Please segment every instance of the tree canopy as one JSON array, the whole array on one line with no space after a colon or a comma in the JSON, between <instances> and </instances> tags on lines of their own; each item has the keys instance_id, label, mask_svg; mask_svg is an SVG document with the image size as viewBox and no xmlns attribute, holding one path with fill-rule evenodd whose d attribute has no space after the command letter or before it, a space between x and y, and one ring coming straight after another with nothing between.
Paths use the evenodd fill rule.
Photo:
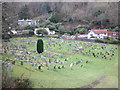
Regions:
<instances>
[{"instance_id":1,"label":"tree canopy","mask_svg":"<svg viewBox=\"0 0 120 90\"><path fill-rule=\"evenodd\" d=\"M23 6L18 14L19 15L19 19L29 19L31 16L29 12L29 9L27 5Z\"/></svg>"}]
</instances>

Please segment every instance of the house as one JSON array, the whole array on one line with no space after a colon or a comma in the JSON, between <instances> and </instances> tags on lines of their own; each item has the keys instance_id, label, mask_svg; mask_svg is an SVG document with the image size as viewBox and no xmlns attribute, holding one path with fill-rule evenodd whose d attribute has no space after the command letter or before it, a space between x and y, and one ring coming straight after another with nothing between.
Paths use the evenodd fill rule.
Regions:
<instances>
[{"instance_id":1,"label":"house","mask_svg":"<svg viewBox=\"0 0 120 90\"><path fill-rule=\"evenodd\" d=\"M106 32L108 33L108 37L114 37L118 38L120 36L120 32Z\"/></svg>"},{"instance_id":2,"label":"house","mask_svg":"<svg viewBox=\"0 0 120 90\"><path fill-rule=\"evenodd\" d=\"M78 35L78 38L87 38L89 36L86 34L82 35Z\"/></svg>"},{"instance_id":3,"label":"house","mask_svg":"<svg viewBox=\"0 0 120 90\"><path fill-rule=\"evenodd\" d=\"M55 31L50 31L49 28L35 28L34 30L34 34L38 36L40 35L38 33L37 35L37 30L44 29L48 32L48 35L52 35L55 34Z\"/></svg>"},{"instance_id":4,"label":"house","mask_svg":"<svg viewBox=\"0 0 120 90\"><path fill-rule=\"evenodd\" d=\"M55 34L55 31L51 31L50 34L53 35Z\"/></svg>"},{"instance_id":5,"label":"house","mask_svg":"<svg viewBox=\"0 0 120 90\"><path fill-rule=\"evenodd\" d=\"M88 39L95 37L96 38L103 38L109 35L108 34L107 32L109 31L106 29L92 29L94 30L90 30L90 32L88 34Z\"/></svg>"},{"instance_id":6,"label":"house","mask_svg":"<svg viewBox=\"0 0 120 90\"><path fill-rule=\"evenodd\" d=\"M13 30L10 31L14 34L17 34L17 31Z\"/></svg>"},{"instance_id":7,"label":"house","mask_svg":"<svg viewBox=\"0 0 120 90\"><path fill-rule=\"evenodd\" d=\"M36 25L37 24L36 20L26 19L27 20L21 19L23 20L18 20L18 24L21 25Z\"/></svg>"}]
</instances>

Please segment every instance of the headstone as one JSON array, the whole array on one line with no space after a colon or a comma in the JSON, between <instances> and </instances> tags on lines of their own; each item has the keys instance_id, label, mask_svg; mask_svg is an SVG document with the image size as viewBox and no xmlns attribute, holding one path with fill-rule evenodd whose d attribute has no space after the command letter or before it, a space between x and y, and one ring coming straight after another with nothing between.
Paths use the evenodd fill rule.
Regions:
<instances>
[{"instance_id":1,"label":"headstone","mask_svg":"<svg viewBox=\"0 0 120 90\"><path fill-rule=\"evenodd\" d=\"M58 68L59 69L61 69L59 65Z\"/></svg>"},{"instance_id":2,"label":"headstone","mask_svg":"<svg viewBox=\"0 0 120 90\"><path fill-rule=\"evenodd\" d=\"M56 64L54 67L54 70L56 70Z\"/></svg>"},{"instance_id":3,"label":"headstone","mask_svg":"<svg viewBox=\"0 0 120 90\"><path fill-rule=\"evenodd\" d=\"M35 66L38 66L36 62Z\"/></svg>"},{"instance_id":4,"label":"headstone","mask_svg":"<svg viewBox=\"0 0 120 90\"><path fill-rule=\"evenodd\" d=\"M15 61L11 61L13 62L11 63L15 65Z\"/></svg>"},{"instance_id":5,"label":"headstone","mask_svg":"<svg viewBox=\"0 0 120 90\"><path fill-rule=\"evenodd\" d=\"M50 69L48 65L47 68L48 71Z\"/></svg>"},{"instance_id":6,"label":"headstone","mask_svg":"<svg viewBox=\"0 0 120 90\"><path fill-rule=\"evenodd\" d=\"M12 54L15 54L15 51L12 51Z\"/></svg>"},{"instance_id":7,"label":"headstone","mask_svg":"<svg viewBox=\"0 0 120 90\"><path fill-rule=\"evenodd\" d=\"M32 66L34 66L34 63L32 63Z\"/></svg>"},{"instance_id":8,"label":"headstone","mask_svg":"<svg viewBox=\"0 0 120 90\"><path fill-rule=\"evenodd\" d=\"M51 63L51 59L49 59L49 63Z\"/></svg>"},{"instance_id":9,"label":"headstone","mask_svg":"<svg viewBox=\"0 0 120 90\"><path fill-rule=\"evenodd\" d=\"M112 60L112 58L109 58L109 60Z\"/></svg>"},{"instance_id":10,"label":"headstone","mask_svg":"<svg viewBox=\"0 0 120 90\"><path fill-rule=\"evenodd\" d=\"M88 63L88 60L85 62Z\"/></svg>"},{"instance_id":11,"label":"headstone","mask_svg":"<svg viewBox=\"0 0 120 90\"><path fill-rule=\"evenodd\" d=\"M21 65L23 65L23 61L21 61Z\"/></svg>"},{"instance_id":12,"label":"headstone","mask_svg":"<svg viewBox=\"0 0 120 90\"><path fill-rule=\"evenodd\" d=\"M8 63L8 67L11 67L13 65L10 63Z\"/></svg>"},{"instance_id":13,"label":"headstone","mask_svg":"<svg viewBox=\"0 0 120 90\"><path fill-rule=\"evenodd\" d=\"M63 60L66 61L67 61L67 59Z\"/></svg>"},{"instance_id":14,"label":"headstone","mask_svg":"<svg viewBox=\"0 0 120 90\"><path fill-rule=\"evenodd\" d=\"M72 69L73 63L71 63L70 65L71 71Z\"/></svg>"},{"instance_id":15,"label":"headstone","mask_svg":"<svg viewBox=\"0 0 120 90\"><path fill-rule=\"evenodd\" d=\"M41 70L41 66L42 65L38 66L38 69Z\"/></svg>"},{"instance_id":16,"label":"headstone","mask_svg":"<svg viewBox=\"0 0 120 90\"><path fill-rule=\"evenodd\" d=\"M62 68L64 69L65 68L63 64Z\"/></svg>"},{"instance_id":17,"label":"headstone","mask_svg":"<svg viewBox=\"0 0 120 90\"><path fill-rule=\"evenodd\" d=\"M80 66L83 67L83 65Z\"/></svg>"}]
</instances>

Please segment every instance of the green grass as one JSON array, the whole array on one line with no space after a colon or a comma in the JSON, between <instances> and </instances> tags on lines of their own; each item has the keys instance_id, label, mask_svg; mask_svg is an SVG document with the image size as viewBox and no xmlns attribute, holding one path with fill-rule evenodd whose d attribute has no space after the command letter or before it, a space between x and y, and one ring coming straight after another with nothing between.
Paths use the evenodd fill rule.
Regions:
<instances>
[{"instance_id":1,"label":"green grass","mask_svg":"<svg viewBox=\"0 0 120 90\"><path fill-rule=\"evenodd\" d=\"M103 76L107 77L94 87L95 88L118 88L118 47L117 45L106 44L102 44L87 42L82 41L64 40L65 42L62 43L63 40L61 39L56 39L42 38L44 42L44 49L52 52L54 53L46 52L45 52L41 55L46 56L47 56L46 59L48 62L49 56L53 56L57 58L58 60L66 62L65 63L65 69L57 69L57 71L54 71L53 68L54 65L61 66L61 64L57 63L52 63L52 67L48 71L46 67L42 67L42 71L44 72L39 71L36 66L32 67L30 63L25 63L23 64L25 65L21 66L18 58L17 61L18 61L15 66L14 64L12 67L13 71L12 73L12 77L20 77L23 73L23 78L29 78L33 83L35 88L69 88L78 88L89 84L93 82L97 79L102 76ZM36 37L32 37L28 38L17 38L11 39L11 42L7 43L8 46L12 44L18 45L22 45L21 44L26 46L28 50L26 51L32 51L36 50L36 45L38 38ZM80 52L74 53L73 54L73 50L77 49L75 47L77 44L77 47L81 47L85 48L82 52L87 52L90 50L96 54L97 53L101 52L105 53L107 51L111 52L110 51L111 48L115 49L115 50L114 51L115 56L112 57L112 60L109 60L110 56L108 55L107 54L107 59L102 59L100 55L97 56L99 57L96 57L84 55ZM83 62L77 65L73 66L73 70L71 70L70 65L70 64L82 59L84 61ZM14 60L14 55L11 54L11 52L8 52L7 56L12 60ZM39 56L39 54L35 52L31 52L33 53L29 56ZM39 58L36 61L32 60L30 61L34 62L39 62L37 61L45 62ZM54 45L56 46L52 45L53 44L47 45L48 42L59 43ZM107 47L104 50L100 48L101 46L99 45L104 45ZM88 60L90 60L89 64L85 62ZM96 50L92 50L92 48L96 47ZM53 62L56 59L52 58L51 58ZM60 46L59 45L60 43L62 48L60 49L59 50ZM3 55L4 58L7 58L6 55ZM65 61L63 60L67 58L69 60ZM62 54L65 57L61 58ZM69 44L72 44L72 46L69 46ZM21 40L25 40L26 41L21 41ZM84 65L82 68L81 65ZM48 47L52 47L51 49ZM117 48L117 50L116 50L115 48ZM29 42L30 44L27 43ZM61 55L56 55L59 54Z\"/></svg>"}]
</instances>

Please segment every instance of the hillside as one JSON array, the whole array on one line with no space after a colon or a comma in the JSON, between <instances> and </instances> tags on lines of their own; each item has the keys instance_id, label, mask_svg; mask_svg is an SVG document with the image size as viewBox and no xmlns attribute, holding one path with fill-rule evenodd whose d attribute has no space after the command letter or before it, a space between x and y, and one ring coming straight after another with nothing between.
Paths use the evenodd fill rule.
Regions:
<instances>
[{"instance_id":1,"label":"hillside","mask_svg":"<svg viewBox=\"0 0 120 90\"><path fill-rule=\"evenodd\" d=\"M32 19L39 20L39 27L42 23L43 25L49 17L53 14L55 13L55 19L57 19L57 23L61 23L63 24L65 29L63 30L67 30L69 31L73 29L73 27L75 27L82 24L83 25L88 25L92 28L112 28L117 26L118 22L118 3L116 2L79 2L31 2L27 3L21 2L15 2L7 3L7 2L2 4L2 9L3 15L2 13L3 19L2 17L3 26L2 24L4 32L5 34L6 30L9 31L9 27L16 28L18 27L17 20L20 19Z\"/></svg>"},{"instance_id":2,"label":"hillside","mask_svg":"<svg viewBox=\"0 0 120 90\"><path fill-rule=\"evenodd\" d=\"M67 2L60 2L52 3L54 2L46 3L47 2L33 3L33 2L28 5L28 6L31 17L41 16L45 16L45 14L47 18L48 15L49 17L52 12L56 12L57 13L59 18L60 18L60 22L65 22L69 24L72 23L76 23L80 24L83 23L87 24L92 23L96 21L98 21L95 23L100 23L112 25L117 25L118 9L117 3L113 3L99 2L100 3L96 2L73 2L75 3Z\"/></svg>"}]
</instances>

